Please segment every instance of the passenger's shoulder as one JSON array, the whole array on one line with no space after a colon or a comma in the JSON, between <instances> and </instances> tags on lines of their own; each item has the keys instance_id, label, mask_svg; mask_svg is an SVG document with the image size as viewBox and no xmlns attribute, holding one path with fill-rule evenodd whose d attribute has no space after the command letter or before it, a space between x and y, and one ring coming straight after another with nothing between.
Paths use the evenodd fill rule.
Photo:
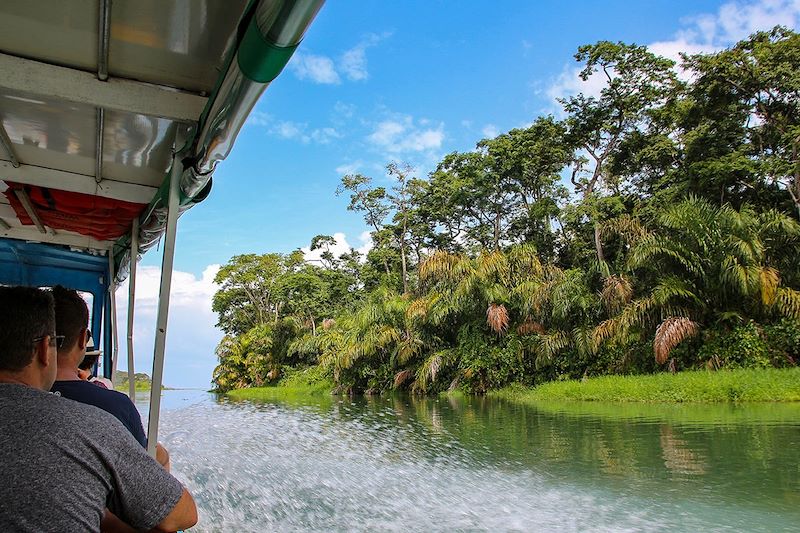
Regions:
<instances>
[{"instance_id":1,"label":"passenger's shoulder","mask_svg":"<svg viewBox=\"0 0 800 533\"><path fill-rule=\"evenodd\" d=\"M62 414L68 422L75 427L75 431L94 441L125 440L130 436L129 432L112 412L98 406L84 403L66 398L58 398L62 403Z\"/></svg>"}]
</instances>

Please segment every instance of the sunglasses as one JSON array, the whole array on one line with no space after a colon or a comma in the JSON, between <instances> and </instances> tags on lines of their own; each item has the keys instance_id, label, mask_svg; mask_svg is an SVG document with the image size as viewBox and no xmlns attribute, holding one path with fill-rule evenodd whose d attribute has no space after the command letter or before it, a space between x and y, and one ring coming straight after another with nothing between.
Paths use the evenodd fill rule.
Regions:
<instances>
[{"instance_id":1,"label":"sunglasses","mask_svg":"<svg viewBox=\"0 0 800 533\"><path fill-rule=\"evenodd\" d=\"M63 345L65 337L64 335L47 335L43 336L32 339L34 343L40 342L40 341L49 336L51 340L51 342L55 341L55 345L57 349L61 349Z\"/></svg>"}]
</instances>

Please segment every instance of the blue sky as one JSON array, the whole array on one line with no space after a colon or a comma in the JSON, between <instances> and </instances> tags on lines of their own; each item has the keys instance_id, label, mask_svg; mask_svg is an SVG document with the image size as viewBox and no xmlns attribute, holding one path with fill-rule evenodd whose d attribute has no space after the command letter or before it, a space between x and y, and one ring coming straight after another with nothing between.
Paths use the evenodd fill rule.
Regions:
<instances>
[{"instance_id":1,"label":"blue sky","mask_svg":"<svg viewBox=\"0 0 800 533\"><path fill-rule=\"evenodd\" d=\"M165 381L169 385L207 387L216 361L212 351L221 334L213 328L215 320L210 308L215 266L240 253L286 252L308 245L314 234L337 234L341 248L369 246L363 238L366 228L359 215L346 210L347 199L333 194L343 173L359 172L384 181L383 167L391 160L409 162L424 176L446 152L470 150L479 139L531 123L539 115L558 112L555 96L598 89L597 83L579 84L573 55L579 46L605 39L647 45L656 52L676 59L678 52L711 51L778 23L797 28L800 21L800 0L712 1L708 0L584 1L358 1L325 4L286 70L268 87L242 131L231 156L218 167L209 199L180 218L175 262L177 295L171 313ZM153 250L143 258L137 311L137 370L149 371L152 348L152 301L155 297L160 252Z\"/></svg>"}]
</instances>

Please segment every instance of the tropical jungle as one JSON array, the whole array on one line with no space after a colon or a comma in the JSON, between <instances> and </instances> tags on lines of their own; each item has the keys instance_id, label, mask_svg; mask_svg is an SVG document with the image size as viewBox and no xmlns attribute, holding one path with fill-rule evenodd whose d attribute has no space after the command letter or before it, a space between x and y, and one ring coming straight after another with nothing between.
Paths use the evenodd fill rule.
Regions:
<instances>
[{"instance_id":1,"label":"tropical jungle","mask_svg":"<svg viewBox=\"0 0 800 533\"><path fill-rule=\"evenodd\" d=\"M236 255L219 270L213 306L225 335L216 350L219 362L212 379L217 391L302 381L340 392L372 394L396 390L425 394L456 390L481 394L513 384L530 385L603 376L796 367L800 352L800 34L780 26L713 54L684 55L678 64L637 45L603 41L580 47L575 55L583 78L603 85L596 93L564 97L555 113L534 118L529 125L478 141L473 151L447 153L426 176L404 162L388 162L385 175L344 175L337 190L370 229L373 246L365 255L355 250L335 256L333 236L321 233L309 242L321 259L307 262L303 252Z\"/></svg>"}]
</instances>

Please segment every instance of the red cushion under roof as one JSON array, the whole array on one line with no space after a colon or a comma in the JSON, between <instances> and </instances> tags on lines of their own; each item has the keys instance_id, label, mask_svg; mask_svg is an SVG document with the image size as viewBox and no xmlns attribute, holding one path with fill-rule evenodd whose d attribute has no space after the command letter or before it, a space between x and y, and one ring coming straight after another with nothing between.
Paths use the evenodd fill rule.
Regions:
<instances>
[{"instance_id":1,"label":"red cushion under roof","mask_svg":"<svg viewBox=\"0 0 800 533\"><path fill-rule=\"evenodd\" d=\"M134 203L91 195L16 183L7 181L8 189L4 192L22 225L31 225L35 224L13 191L23 189L27 192L36 213L43 224L55 230L68 230L100 240L113 240L127 233L130 229L133 218L139 216L147 204Z\"/></svg>"}]
</instances>

